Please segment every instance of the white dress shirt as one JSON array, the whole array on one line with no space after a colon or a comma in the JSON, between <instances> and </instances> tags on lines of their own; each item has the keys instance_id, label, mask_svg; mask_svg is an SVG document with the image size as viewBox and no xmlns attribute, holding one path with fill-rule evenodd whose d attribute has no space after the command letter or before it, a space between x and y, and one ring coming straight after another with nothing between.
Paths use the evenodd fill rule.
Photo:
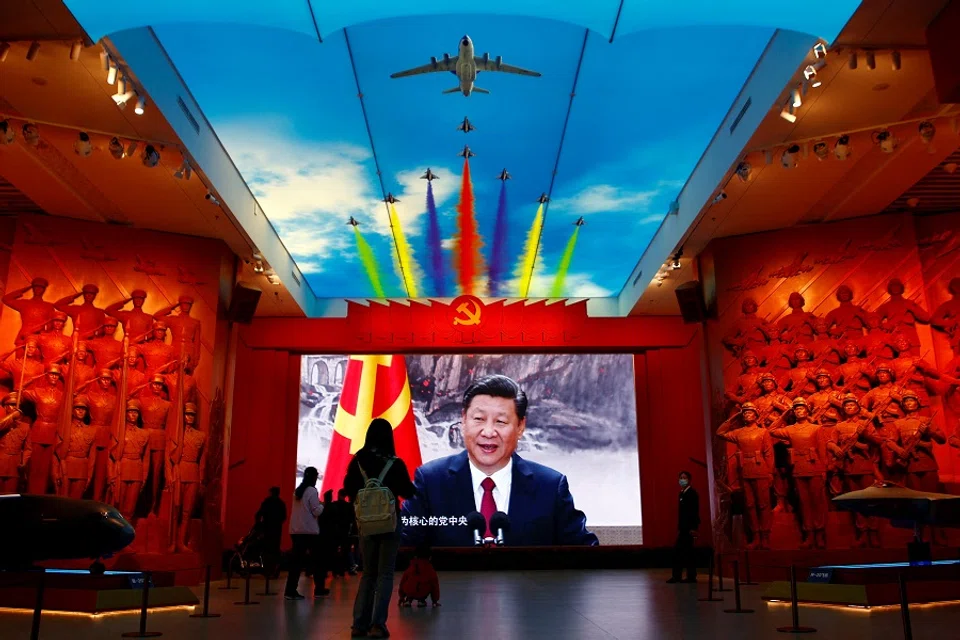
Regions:
<instances>
[{"instance_id":1,"label":"white dress shirt","mask_svg":"<svg viewBox=\"0 0 960 640\"><path fill-rule=\"evenodd\" d=\"M512 472L513 462L511 457L506 466L490 476L495 484L492 494L495 502L497 511L508 513L512 479ZM480 470L470 461L470 468L475 500L476 510L480 512L484 490L481 484L484 479L488 477L486 473Z\"/></svg>"}]
</instances>

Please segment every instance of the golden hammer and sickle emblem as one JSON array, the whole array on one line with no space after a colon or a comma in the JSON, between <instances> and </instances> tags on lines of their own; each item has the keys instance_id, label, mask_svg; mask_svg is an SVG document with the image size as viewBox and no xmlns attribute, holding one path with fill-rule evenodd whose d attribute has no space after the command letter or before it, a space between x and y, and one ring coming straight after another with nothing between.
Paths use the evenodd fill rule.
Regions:
<instances>
[{"instance_id":1,"label":"golden hammer and sickle emblem","mask_svg":"<svg viewBox=\"0 0 960 640\"><path fill-rule=\"evenodd\" d=\"M474 299L467 298L456 307L456 311L461 315L455 316L453 323L455 325L472 326L480 323L482 313L480 304Z\"/></svg>"}]
</instances>

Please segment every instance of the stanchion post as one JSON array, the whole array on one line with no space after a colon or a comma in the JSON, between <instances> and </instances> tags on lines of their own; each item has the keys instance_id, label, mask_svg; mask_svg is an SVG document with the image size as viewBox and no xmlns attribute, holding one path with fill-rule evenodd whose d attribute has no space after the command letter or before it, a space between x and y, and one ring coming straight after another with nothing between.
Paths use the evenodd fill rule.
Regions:
<instances>
[{"instance_id":1,"label":"stanchion post","mask_svg":"<svg viewBox=\"0 0 960 640\"><path fill-rule=\"evenodd\" d=\"M121 634L122 637L133 638L138 638L157 637L162 636L162 632L154 632L146 630L149 601L149 594L150 584L152 580L152 573L146 572L142 574L143 580L143 591L139 630L135 632L128 632Z\"/></svg>"},{"instance_id":2,"label":"stanchion post","mask_svg":"<svg viewBox=\"0 0 960 640\"><path fill-rule=\"evenodd\" d=\"M717 567L717 573L718 583L717 592L727 592L731 590L724 588L723 583L723 555L718 552L716 561Z\"/></svg>"},{"instance_id":3,"label":"stanchion post","mask_svg":"<svg viewBox=\"0 0 960 640\"><path fill-rule=\"evenodd\" d=\"M907 591L907 584L905 576L901 573L898 577L900 598L900 605L904 636L904 640L912 640L912 627L910 619L909 606Z\"/></svg>"},{"instance_id":4,"label":"stanchion post","mask_svg":"<svg viewBox=\"0 0 960 640\"><path fill-rule=\"evenodd\" d=\"M209 603L211 574L211 565L207 565L205 573L203 604L203 612L198 614L197 613L191 614L191 617L198 618L217 618L222 614L216 613L213 614L209 613Z\"/></svg>"},{"instance_id":5,"label":"stanchion post","mask_svg":"<svg viewBox=\"0 0 960 640\"><path fill-rule=\"evenodd\" d=\"M232 585L232 567L233 563L231 558L228 564L227 571L227 578L226 585L218 588L221 590L234 590L238 588Z\"/></svg>"},{"instance_id":6,"label":"stanchion post","mask_svg":"<svg viewBox=\"0 0 960 640\"><path fill-rule=\"evenodd\" d=\"M264 591L256 595L263 596L270 596L277 595L277 592L270 592L270 578L269 573L265 570L263 575L264 577Z\"/></svg>"},{"instance_id":7,"label":"stanchion post","mask_svg":"<svg viewBox=\"0 0 960 640\"><path fill-rule=\"evenodd\" d=\"M739 574L739 563L737 559L732 561L734 575L733 576L734 583L735 605L735 609L728 609L723 612L728 613L735 613L739 614L744 613L754 613L754 610L750 609L743 609L741 606L741 598Z\"/></svg>"},{"instance_id":8,"label":"stanchion post","mask_svg":"<svg viewBox=\"0 0 960 640\"><path fill-rule=\"evenodd\" d=\"M250 582L251 574L249 570L245 573L244 600L241 602L234 602L235 605L245 606L252 605L256 605L260 604L259 601L250 601Z\"/></svg>"},{"instance_id":9,"label":"stanchion post","mask_svg":"<svg viewBox=\"0 0 960 640\"><path fill-rule=\"evenodd\" d=\"M45 569L41 569L39 575L37 586L35 606L31 629L31 640L39 640L40 626L42 613L45 584Z\"/></svg>"},{"instance_id":10,"label":"stanchion post","mask_svg":"<svg viewBox=\"0 0 960 640\"><path fill-rule=\"evenodd\" d=\"M708 584L708 593L706 598L699 598L698 601L709 602L720 602L724 600L721 598L715 598L713 594L714 589L713 589L714 567L714 556L712 548L709 563L709 572L707 586Z\"/></svg>"},{"instance_id":11,"label":"stanchion post","mask_svg":"<svg viewBox=\"0 0 960 640\"><path fill-rule=\"evenodd\" d=\"M796 573L796 566L791 564L790 569L791 610L792 618L792 625L788 627L778 627L777 631L787 633L811 633L816 632L816 628L801 626L799 624L799 612Z\"/></svg>"},{"instance_id":12,"label":"stanchion post","mask_svg":"<svg viewBox=\"0 0 960 640\"><path fill-rule=\"evenodd\" d=\"M751 576L750 564L749 555L749 550L744 550L744 560L745 580L740 584L746 586L755 586L759 584L756 582L752 581Z\"/></svg>"}]
</instances>

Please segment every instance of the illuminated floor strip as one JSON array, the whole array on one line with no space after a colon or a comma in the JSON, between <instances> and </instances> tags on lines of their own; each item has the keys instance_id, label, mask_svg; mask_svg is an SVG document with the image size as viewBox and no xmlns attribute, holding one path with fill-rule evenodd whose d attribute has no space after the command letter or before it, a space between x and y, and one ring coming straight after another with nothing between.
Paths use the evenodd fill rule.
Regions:
<instances>
[{"instance_id":1,"label":"illuminated floor strip","mask_svg":"<svg viewBox=\"0 0 960 640\"><path fill-rule=\"evenodd\" d=\"M79 617L95 619L106 617L113 617L127 615L134 615L142 613L140 608L128 609L112 611L107 611L95 613L57 610L43 610L43 615L50 615L66 617ZM194 611L198 605L174 605L170 606L152 607L147 609L149 614L158 613L180 611ZM0 607L0 613L15 613L32 615L35 610L24 608L10 608Z\"/></svg>"},{"instance_id":2,"label":"illuminated floor strip","mask_svg":"<svg viewBox=\"0 0 960 640\"><path fill-rule=\"evenodd\" d=\"M836 610L851 610L869 613L875 611L881 612L891 610L900 610L900 604L880 605L832 604L826 603L797 602L800 607L821 608ZM945 601L926 603L909 603L910 610L916 609L935 608L949 606L960 606L960 600ZM768 605L791 606L790 600L771 599L765 601Z\"/></svg>"}]
</instances>

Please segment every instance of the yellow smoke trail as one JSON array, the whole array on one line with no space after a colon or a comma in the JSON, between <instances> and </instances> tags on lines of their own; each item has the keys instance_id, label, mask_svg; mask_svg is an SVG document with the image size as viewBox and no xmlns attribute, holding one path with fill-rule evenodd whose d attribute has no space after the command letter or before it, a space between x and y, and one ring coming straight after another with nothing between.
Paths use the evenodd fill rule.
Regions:
<instances>
[{"instance_id":1,"label":"yellow smoke trail","mask_svg":"<svg viewBox=\"0 0 960 640\"><path fill-rule=\"evenodd\" d=\"M362 235L358 227L354 226L353 228L359 256L369 279L375 298L386 298L380 279L379 269L372 249L365 239Z\"/></svg>"},{"instance_id":2,"label":"yellow smoke trail","mask_svg":"<svg viewBox=\"0 0 960 640\"><path fill-rule=\"evenodd\" d=\"M538 207L535 217L525 242L523 257L519 264L518 275L520 280L519 285L519 297L526 298L528 294L537 257L539 240L543 224L543 204L541 203Z\"/></svg>"},{"instance_id":3,"label":"yellow smoke trail","mask_svg":"<svg viewBox=\"0 0 960 640\"><path fill-rule=\"evenodd\" d=\"M396 251L396 265L403 281L408 297L414 298L418 297L417 266L405 237L400 220L393 203L389 203L390 222L394 235Z\"/></svg>"}]
</instances>

